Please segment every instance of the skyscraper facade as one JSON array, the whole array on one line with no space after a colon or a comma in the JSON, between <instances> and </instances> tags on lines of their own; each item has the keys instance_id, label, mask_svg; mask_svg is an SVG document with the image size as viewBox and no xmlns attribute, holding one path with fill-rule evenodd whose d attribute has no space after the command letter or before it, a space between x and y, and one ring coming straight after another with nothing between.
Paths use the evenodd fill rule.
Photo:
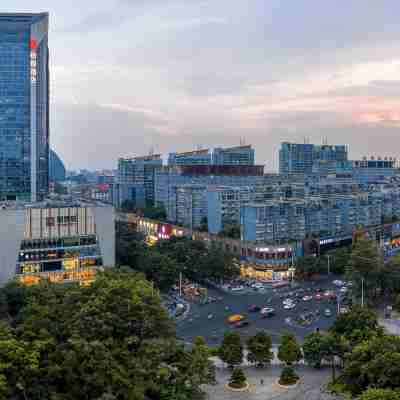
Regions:
<instances>
[{"instance_id":1,"label":"skyscraper facade","mask_svg":"<svg viewBox=\"0 0 400 400\"><path fill-rule=\"evenodd\" d=\"M48 40L48 13L32 14L8 14L0 13L0 200L12 200L35 201L42 199L48 193L49 157L49 72L48 63L49 59Z\"/></svg>"},{"instance_id":2,"label":"skyscraper facade","mask_svg":"<svg viewBox=\"0 0 400 400\"><path fill-rule=\"evenodd\" d=\"M66 170L64 164L60 158L55 151L50 149L49 156L49 180L52 182L60 182L65 181L66 177Z\"/></svg>"}]
</instances>

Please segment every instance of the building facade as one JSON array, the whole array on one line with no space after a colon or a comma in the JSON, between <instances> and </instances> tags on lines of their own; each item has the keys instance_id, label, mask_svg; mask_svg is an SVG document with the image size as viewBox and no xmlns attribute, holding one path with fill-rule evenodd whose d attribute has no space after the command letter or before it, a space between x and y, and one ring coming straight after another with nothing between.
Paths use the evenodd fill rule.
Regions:
<instances>
[{"instance_id":1,"label":"building facade","mask_svg":"<svg viewBox=\"0 0 400 400\"><path fill-rule=\"evenodd\" d=\"M146 202L151 205L154 204L155 198L155 178L157 171L162 168L162 159L160 154L153 155L131 158L120 158L118 161L118 183L122 184L137 185L142 185L144 188Z\"/></svg>"},{"instance_id":2,"label":"building facade","mask_svg":"<svg viewBox=\"0 0 400 400\"><path fill-rule=\"evenodd\" d=\"M155 198L155 204L160 207L164 207L167 213L169 222L176 223L176 215L177 189L182 186L187 185L200 185L203 189L203 195L206 200L207 196L207 186L247 186L253 184L262 184L264 181L263 170L263 166L248 166L232 165L228 166L210 165L189 165L191 166L167 167L163 167L161 170L157 171L155 189L156 187ZM207 216L207 205L204 209L202 206L203 217Z\"/></svg>"},{"instance_id":3,"label":"building facade","mask_svg":"<svg viewBox=\"0 0 400 400\"><path fill-rule=\"evenodd\" d=\"M360 160L353 161L353 173L354 179L361 183L367 183L365 184L384 182L386 178L391 178L399 174L399 167L396 159L390 158L373 157L369 160L365 157L364 159Z\"/></svg>"},{"instance_id":4,"label":"building facade","mask_svg":"<svg viewBox=\"0 0 400 400\"><path fill-rule=\"evenodd\" d=\"M22 282L28 284L38 283L42 279L46 279L52 282L87 282L91 281L99 268L115 266L115 221L113 208L105 206L67 205L61 204L52 206L43 205L34 207L6 208L0 209L0 225L3 232L0 236L0 242L2 258L2 268L0 272L0 282L4 283L15 276Z\"/></svg>"},{"instance_id":5,"label":"building facade","mask_svg":"<svg viewBox=\"0 0 400 400\"><path fill-rule=\"evenodd\" d=\"M168 159L168 166L191 165L211 165L212 161L211 154L209 149L202 149L188 152L174 153L170 153Z\"/></svg>"},{"instance_id":6,"label":"building facade","mask_svg":"<svg viewBox=\"0 0 400 400\"><path fill-rule=\"evenodd\" d=\"M313 168L321 168L321 165L329 165L329 169L332 170L332 168L336 169L335 163L344 163L348 161L348 150L346 145L316 145L307 143L303 144L283 142L279 153L279 170L280 174L309 174L313 173Z\"/></svg>"},{"instance_id":7,"label":"building facade","mask_svg":"<svg viewBox=\"0 0 400 400\"><path fill-rule=\"evenodd\" d=\"M0 13L0 200L12 200L35 201L42 199L48 194L49 188L48 178L49 174L49 67L48 30L49 17L47 13L37 14L6 14Z\"/></svg>"},{"instance_id":8,"label":"building facade","mask_svg":"<svg viewBox=\"0 0 400 400\"><path fill-rule=\"evenodd\" d=\"M64 164L56 152L51 149L50 148L49 157L49 181L52 182L61 182L65 181L66 177L66 170Z\"/></svg>"},{"instance_id":9,"label":"building facade","mask_svg":"<svg viewBox=\"0 0 400 400\"><path fill-rule=\"evenodd\" d=\"M215 148L212 155L213 165L255 165L255 150L249 145L245 145L228 148Z\"/></svg>"}]
</instances>

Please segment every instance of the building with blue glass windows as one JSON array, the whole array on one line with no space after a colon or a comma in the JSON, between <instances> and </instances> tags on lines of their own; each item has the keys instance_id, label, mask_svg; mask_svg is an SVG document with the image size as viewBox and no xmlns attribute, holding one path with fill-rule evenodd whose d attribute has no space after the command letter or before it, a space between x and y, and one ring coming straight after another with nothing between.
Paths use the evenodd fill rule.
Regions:
<instances>
[{"instance_id":1,"label":"building with blue glass windows","mask_svg":"<svg viewBox=\"0 0 400 400\"><path fill-rule=\"evenodd\" d=\"M0 200L11 200L34 201L40 200L47 195L49 183L49 87L48 13L34 14L14 14L0 13Z\"/></svg>"},{"instance_id":2,"label":"building with blue glass windows","mask_svg":"<svg viewBox=\"0 0 400 400\"><path fill-rule=\"evenodd\" d=\"M66 177L66 169L63 162L54 150L50 149L49 156L49 178L50 182L61 182L65 181Z\"/></svg>"}]
</instances>

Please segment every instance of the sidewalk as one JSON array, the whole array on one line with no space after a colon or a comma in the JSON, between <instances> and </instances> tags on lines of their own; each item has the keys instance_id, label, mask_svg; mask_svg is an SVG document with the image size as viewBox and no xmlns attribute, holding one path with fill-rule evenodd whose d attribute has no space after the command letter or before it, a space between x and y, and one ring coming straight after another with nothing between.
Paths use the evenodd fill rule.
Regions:
<instances>
[{"instance_id":1,"label":"sidewalk","mask_svg":"<svg viewBox=\"0 0 400 400\"><path fill-rule=\"evenodd\" d=\"M400 336L400 320L396 319L386 319L380 318L378 321L380 325L384 327L389 333L395 335Z\"/></svg>"}]
</instances>

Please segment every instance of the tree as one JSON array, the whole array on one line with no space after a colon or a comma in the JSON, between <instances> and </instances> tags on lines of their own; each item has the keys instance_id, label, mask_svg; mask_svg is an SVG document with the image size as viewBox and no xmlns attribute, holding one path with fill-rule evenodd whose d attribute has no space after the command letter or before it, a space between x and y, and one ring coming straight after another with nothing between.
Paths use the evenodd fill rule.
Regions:
<instances>
[{"instance_id":1,"label":"tree","mask_svg":"<svg viewBox=\"0 0 400 400\"><path fill-rule=\"evenodd\" d=\"M133 200L132 200L126 199L128 200L124 200L121 204L121 210L125 212L135 212L136 210L136 202Z\"/></svg>"},{"instance_id":2,"label":"tree","mask_svg":"<svg viewBox=\"0 0 400 400\"><path fill-rule=\"evenodd\" d=\"M349 341L350 345L353 347L364 340L367 340L375 336L383 334L383 329L379 327L378 322L377 315L372 311L367 308L363 308L359 306L353 306L348 313L340 314L336 319L330 330L334 336L341 337Z\"/></svg>"},{"instance_id":3,"label":"tree","mask_svg":"<svg viewBox=\"0 0 400 400\"><path fill-rule=\"evenodd\" d=\"M384 389L379 389L371 388L362 393L361 397L360 395L360 400L396 400L400 399L400 390Z\"/></svg>"},{"instance_id":4,"label":"tree","mask_svg":"<svg viewBox=\"0 0 400 400\"><path fill-rule=\"evenodd\" d=\"M282 370L280 375L279 384L284 385L294 385L299 379L298 375L295 372L293 368L289 366L285 366Z\"/></svg>"},{"instance_id":5,"label":"tree","mask_svg":"<svg viewBox=\"0 0 400 400\"><path fill-rule=\"evenodd\" d=\"M363 238L359 238L353 247L350 257L350 264L351 270L350 274L353 282L353 290L359 299L362 288L362 283L363 281L364 298L370 301L377 296L379 284L379 279L382 267L382 260L378 252L378 249L375 241Z\"/></svg>"},{"instance_id":6,"label":"tree","mask_svg":"<svg viewBox=\"0 0 400 400\"><path fill-rule=\"evenodd\" d=\"M148 280L152 282L161 290L167 290L171 288L177 281L179 277L179 272L177 268L176 262L167 255L160 254L152 251L148 253L146 258L141 262L139 270L143 272Z\"/></svg>"},{"instance_id":7,"label":"tree","mask_svg":"<svg viewBox=\"0 0 400 400\"><path fill-rule=\"evenodd\" d=\"M245 375L242 369L237 367L233 369L229 383L229 386L239 389L245 387L247 383L247 380Z\"/></svg>"},{"instance_id":8,"label":"tree","mask_svg":"<svg viewBox=\"0 0 400 400\"><path fill-rule=\"evenodd\" d=\"M220 359L227 364L230 369L236 366L241 364L243 360L243 347L241 341L240 334L237 332L226 332L223 340L219 348L218 353Z\"/></svg>"},{"instance_id":9,"label":"tree","mask_svg":"<svg viewBox=\"0 0 400 400\"><path fill-rule=\"evenodd\" d=\"M314 274L318 274L322 272L325 272L326 268L322 263L320 257L307 256L305 257L301 257L297 258L296 263L296 275L300 277L308 278Z\"/></svg>"},{"instance_id":10,"label":"tree","mask_svg":"<svg viewBox=\"0 0 400 400\"><path fill-rule=\"evenodd\" d=\"M374 337L369 340L360 343L346 356L342 379L353 394L360 394L368 388L373 387L379 389L400 389L400 338L395 336L387 335Z\"/></svg>"},{"instance_id":11,"label":"tree","mask_svg":"<svg viewBox=\"0 0 400 400\"><path fill-rule=\"evenodd\" d=\"M18 301L10 321L0 326L0 399L16 400L27 399L35 400L116 399L122 400L141 399L189 400L201 393L201 385L214 382L214 372L205 343L198 339L191 351L187 351L176 339L174 327L166 312L161 306L161 299L141 274L116 270L109 270L98 274L94 283L88 287L73 285L69 287L46 283L30 288L23 294L18 287L0 289L0 297L9 309L7 302L12 292L17 294Z\"/></svg>"},{"instance_id":12,"label":"tree","mask_svg":"<svg viewBox=\"0 0 400 400\"><path fill-rule=\"evenodd\" d=\"M199 336L194 339L193 347L191 351L192 359L193 370L196 371L196 382L199 386L203 384L215 382L215 367L214 363L210 359L212 354L211 350L207 345L203 337Z\"/></svg>"},{"instance_id":13,"label":"tree","mask_svg":"<svg viewBox=\"0 0 400 400\"><path fill-rule=\"evenodd\" d=\"M240 239L241 232L240 229L240 225L235 224L233 225L225 225L224 227L218 234L219 237L223 238Z\"/></svg>"},{"instance_id":14,"label":"tree","mask_svg":"<svg viewBox=\"0 0 400 400\"><path fill-rule=\"evenodd\" d=\"M379 281L380 279L379 285L382 290L382 294L385 294L391 296L397 293L400 293L400 255L398 254L390 259L388 262L383 265L380 274Z\"/></svg>"},{"instance_id":15,"label":"tree","mask_svg":"<svg viewBox=\"0 0 400 400\"><path fill-rule=\"evenodd\" d=\"M302 358L302 354L301 349L294 335L288 331L284 331L281 336L281 343L278 349L278 358L289 366L300 361Z\"/></svg>"},{"instance_id":16,"label":"tree","mask_svg":"<svg viewBox=\"0 0 400 400\"><path fill-rule=\"evenodd\" d=\"M208 219L207 217L203 217L201 220L199 230L201 232L208 232Z\"/></svg>"},{"instance_id":17,"label":"tree","mask_svg":"<svg viewBox=\"0 0 400 400\"><path fill-rule=\"evenodd\" d=\"M310 365L316 368L320 368L321 366L324 355L323 352L323 338L321 332L315 332L308 335L305 339L302 347L305 361Z\"/></svg>"},{"instance_id":18,"label":"tree","mask_svg":"<svg viewBox=\"0 0 400 400\"><path fill-rule=\"evenodd\" d=\"M330 271L336 274L344 274L345 272L345 267L349 265L350 261L350 256L351 252L350 248L346 247L342 247L337 249L329 251L326 256L330 256ZM327 267L326 265L326 269L327 271Z\"/></svg>"},{"instance_id":19,"label":"tree","mask_svg":"<svg viewBox=\"0 0 400 400\"><path fill-rule=\"evenodd\" d=\"M274 357L272 350L272 343L271 336L264 331L260 331L254 336L250 337L247 341L247 345L248 353L247 358L250 362L255 363L262 368L265 364L269 364Z\"/></svg>"}]
</instances>

